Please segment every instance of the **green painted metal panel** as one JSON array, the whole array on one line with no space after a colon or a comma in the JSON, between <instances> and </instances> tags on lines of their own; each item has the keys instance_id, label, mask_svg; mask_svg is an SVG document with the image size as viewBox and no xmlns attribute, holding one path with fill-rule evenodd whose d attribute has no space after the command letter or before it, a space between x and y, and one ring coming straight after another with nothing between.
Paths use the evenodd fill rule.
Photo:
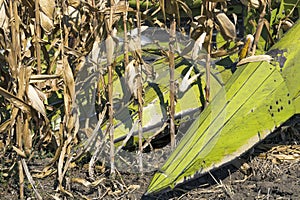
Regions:
<instances>
[{"instance_id":1,"label":"green painted metal panel","mask_svg":"<svg viewBox=\"0 0 300 200\"><path fill-rule=\"evenodd\" d=\"M230 161L245 152L268 135L296 113L299 113L300 69L298 62L300 55L300 50L299 46L300 38L300 25L298 22L277 44L272 47L268 54L275 58L271 63L265 62L255 62L240 67L229 80L225 86L224 90L220 90L208 107L203 112L200 116L191 126L174 151L164 165L154 176L147 190L147 194L159 192L165 189L172 188L178 184L196 175L198 176Z\"/></svg>"},{"instance_id":2,"label":"green painted metal panel","mask_svg":"<svg viewBox=\"0 0 300 200\"><path fill-rule=\"evenodd\" d=\"M169 100L169 76L168 61L165 59L160 59L153 63L152 64L153 68L157 75L156 79L153 82L149 81L145 83L145 92L143 112L143 136L145 139L154 134L157 130L161 128L163 122L167 122L168 118L167 108ZM200 81L194 81L184 93L178 93L176 100L175 115L180 124L180 119L190 114L199 113L201 109L202 105L201 99L204 92L205 82L205 77L204 68L198 69L199 73L204 76L199 77ZM134 123L138 118L137 114L138 108L133 101L129 101L127 106L122 105L122 109L116 111L114 120L115 124L114 135L116 142L122 141L125 138L132 128L135 136L137 135L138 127L133 127ZM175 74L175 79L178 84L181 84L187 71L194 66L182 57L177 57L175 61L176 65ZM211 76L211 97L214 97L223 86L223 82L227 81L227 77L222 77L223 72L224 73L228 71L224 70L220 73L218 70L212 69ZM122 82L120 78L114 81L114 96L115 104L123 104L124 92L122 88ZM106 125L104 125L102 130L106 130ZM196 75L193 71L191 76Z\"/></svg>"}]
</instances>

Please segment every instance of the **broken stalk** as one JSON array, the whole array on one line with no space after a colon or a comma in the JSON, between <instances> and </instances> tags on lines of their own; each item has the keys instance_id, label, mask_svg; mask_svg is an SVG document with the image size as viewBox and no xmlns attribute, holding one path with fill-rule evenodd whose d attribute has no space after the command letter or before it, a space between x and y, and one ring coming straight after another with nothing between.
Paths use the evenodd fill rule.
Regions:
<instances>
[{"instance_id":1,"label":"broken stalk","mask_svg":"<svg viewBox=\"0 0 300 200\"><path fill-rule=\"evenodd\" d=\"M171 22L170 27L170 31L169 50L169 58L170 78L170 107L169 111L170 119L170 135L171 145L171 149L174 149L175 147L175 125L174 121L175 109L175 85L174 74L175 66L174 59L175 39L176 23L175 16L173 16Z\"/></svg>"},{"instance_id":2,"label":"broken stalk","mask_svg":"<svg viewBox=\"0 0 300 200\"><path fill-rule=\"evenodd\" d=\"M139 166L140 172L143 173L143 161L142 157L143 147L142 139L143 141L142 121L143 108L142 83L142 70L143 64L141 52L141 20L140 5L140 1L138 0L136 2L136 9L137 7L136 16L137 21L138 37L138 48L136 52L137 53L138 61L138 65L137 71L138 75L137 80L137 89L138 107L138 111L139 123L138 127L139 143L139 150L138 154Z\"/></svg>"}]
</instances>

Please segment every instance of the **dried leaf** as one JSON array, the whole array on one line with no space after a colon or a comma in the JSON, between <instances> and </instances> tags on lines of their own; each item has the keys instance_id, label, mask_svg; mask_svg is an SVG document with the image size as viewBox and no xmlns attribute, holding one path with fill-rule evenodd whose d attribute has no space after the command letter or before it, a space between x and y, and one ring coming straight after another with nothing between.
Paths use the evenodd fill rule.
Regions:
<instances>
[{"instance_id":1,"label":"dried leaf","mask_svg":"<svg viewBox=\"0 0 300 200\"><path fill-rule=\"evenodd\" d=\"M125 68L125 79L129 90L131 94L134 94L135 99L137 96L137 89L136 78L138 74L137 73L135 65L137 64L135 60L132 60Z\"/></svg>"},{"instance_id":2,"label":"dried leaf","mask_svg":"<svg viewBox=\"0 0 300 200\"><path fill-rule=\"evenodd\" d=\"M72 182L81 184L85 186L86 187L96 187L106 179L104 178L102 178L93 182L92 183L86 180L87 179L79 178L72 178L71 180Z\"/></svg>"},{"instance_id":3,"label":"dried leaf","mask_svg":"<svg viewBox=\"0 0 300 200\"><path fill-rule=\"evenodd\" d=\"M294 22L290 20L283 20L282 23L282 27L284 31L286 31L290 29L294 24Z\"/></svg>"},{"instance_id":4,"label":"dried leaf","mask_svg":"<svg viewBox=\"0 0 300 200\"><path fill-rule=\"evenodd\" d=\"M183 78L181 84L179 86L179 91L183 93L186 92L186 91L191 84L200 76L200 73L197 74L192 76L193 77L189 78L192 70L193 70L193 66L192 68L191 66L189 70Z\"/></svg>"},{"instance_id":5,"label":"dried leaf","mask_svg":"<svg viewBox=\"0 0 300 200\"><path fill-rule=\"evenodd\" d=\"M140 189L140 185L129 185L127 189L128 190L133 191L139 189Z\"/></svg>"},{"instance_id":6,"label":"dried leaf","mask_svg":"<svg viewBox=\"0 0 300 200\"><path fill-rule=\"evenodd\" d=\"M41 99L40 98L38 93L35 88L31 85L29 85L28 88L28 93L27 95L31 103L31 106L40 113L46 118L47 118L46 114L46 110L44 105Z\"/></svg>"},{"instance_id":7,"label":"dried leaf","mask_svg":"<svg viewBox=\"0 0 300 200\"><path fill-rule=\"evenodd\" d=\"M37 178L44 178L56 172L57 171L51 168L45 168L42 172L34 173L32 176L32 177Z\"/></svg>"},{"instance_id":8,"label":"dried leaf","mask_svg":"<svg viewBox=\"0 0 300 200\"><path fill-rule=\"evenodd\" d=\"M261 5L259 0L250 0L250 3L251 7L256 8L254 9L258 9L260 6Z\"/></svg>"},{"instance_id":9,"label":"dried leaf","mask_svg":"<svg viewBox=\"0 0 300 200\"><path fill-rule=\"evenodd\" d=\"M258 62L265 61L270 62L273 58L269 55L256 55L254 56L250 56L243 59L237 63L237 67L238 66L248 63L253 62Z\"/></svg>"},{"instance_id":10,"label":"dried leaf","mask_svg":"<svg viewBox=\"0 0 300 200\"><path fill-rule=\"evenodd\" d=\"M43 82L47 81L48 80L62 78L60 77L62 76L53 74L47 75L48 74L43 74L41 75L31 75L30 78L30 83Z\"/></svg>"},{"instance_id":11,"label":"dried leaf","mask_svg":"<svg viewBox=\"0 0 300 200\"><path fill-rule=\"evenodd\" d=\"M45 31L46 33L50 33L52 31L53 27L54 27L53 22L47 15L42 12L40 12L41 26Z\"/></svg>"},{"instance_id":12,"label":"dried leaf","mask_svg":"<svg viewBox=\"0 0 300 200\"><path fill-rule=\"evenodd\" d=\"M136 11L134 10L133 9L129 7L124 4L119 4L119 3L123 2L121 1L120 0L118 4L116 4L110 8L106 9L106 11L104 11L108 14L112 8L114 15L117 14L127 12L125 11L129 12Z\"/></svg>"},{"instance_id":13,"label":"dried leaf","mask_svg":"<svg viewBox=\"0 0 300 200\"><path fill-rule=\"evenodd\" d=\"M218 13L217 15L216 13L216 18L219 26L220 26L222 37L223 35L224 39L228 38L233 39L236 37L236 30L235 26L230 20L225 13Z\"/></svg>"},{"instance_id":14,"label":"dried leaf","mask_svg":"<svg viewBox=\"0 0 300 200\"><path fill-rule=\"evenodd\" d=\"M64 193L68 195L70 197L74 199L74 198L73 194L69 191L64 189L62 185L59 185L59 190Z\"/></svg>"},{"instance_id":15,"label":"dried leaf","mask_svg":"<svg viewBox=\"0 0 300 200\"><path fill-rule=\"evenodd\" d=\"M107 39L105 40L105 44L107 56L107 60L108 66L112 64L114 55L114 48L115 44L113 39L111 35L108 35Z\"/></svg>"},{"instance_id":16,"label":"dried leaf","mask_svg":"<svg viewBox=\"0 0 300 200\"><path fill-rule=\"evenodd\" d=\"M192 59L195 60L198 58L199 51L203 50L202 49L202 46L205 41L206 33L207 32L203 32L200 36L196 41L193 48L192 55Z\"/></svg>"},{"instance_id":17,"label":"dried leaf","mask_svg":"<svg viewBox=\"0 0 300 200\"><path fill-rule=\"evenodd\" d=\"M281 154L277 155L273 155L276 159L281 160L294 160L297 158L293 155L290 155Z\"/></svg>"},{"instance_id":18,"label":"dried leaf","mask_svg":"<svg viewBox=\"0 0 300 200\"><path fill-rule=\"evenodd\" d=\"M5 30L7 30L8 26L9 19L6 12L5 5L4 1L0 1L0 27L1 27Z\"/></svg>"},{"instance_id":19,"label":"dried leaf","mask_svg":"<svg viewBox=\"0 0 300 200\"><path fill-rule=\"evenodd\" d=\"M1 86L0 88L0 95L4 96L7 100L11 101L15 106L19 108L23 111L29 113L31 109L31 106L26 103L22 100L17 97L4 89Z\"/></svg>"},{"instance_id":20,"label":"dried leaf","mask_svg":"<svg viewBox=\"0 0 300 200\"><path fill-rule=\"evenodd\" d=\"M95 187L96 187L105 180L107 179L103 178L100 178L102 179L99 179L91 183L92 186Z\"/></svg>"},{"instance_id":21,"label":"dried leaf","mask_svg":"<svg viewBox=\"0 0 300 200\"><path fill-rule=\"evenodd\" d=\"M77 8L80 4L81 1L79 0L68 0L68 5L73 6L71 7Z\"/></svg>"},{"instance_id":22,"label":"dried leaf","mask_svg":"<svg viewBox=\"0 0 300 200\"><path fill-rule=\"evenodd\" d=\"M12 146L14 151L20 156L24 158L26 158L26 155L24 151L14 146Z\"/></svg>"},{"instance_id":23,"label":"dried leaf","mask_svg":"<svg viewBox=\"0 0 300 200\"><path fill-rule=\"evenodd\" d=\"M67 91L66 91L70 97L71 98L70 101L73 102L75 101L75 85L73 73L71 68L68 62L67 57L64 57L63 64L64 69L63 73L64 77L64 81L66 86Z\"/></svg>"},{"instance_id":24,"label":"dried leaf","mask_svg":"<svg viewBox=\"0 0 300 200\"><path fill-rule=\"evenodd\" d=\"M39 4L41 8L41 10L48 18L52 20L53 19L53 15L55 7L55 1L51 0L39 0Z\"/></svg>"},{"instance_id":25,"label":"dried leaf","mask_svg":"<svg viewBox=\"0 0 300 200\"><path fill-rule=\"evenodd\" d=\"M7 131L10 127L11 123L10 124L11 120L9 119L7 120L1 124L0 125L0 133L3 133Z\"/></svg>"},{"instance_id":26,"label":"dried leaf","mask_svg":"<svg viewBox=\"0 0 300 200\"><path fill-rule=\"evenodd\" d=\"M81 178L72 178L71 180L72 182L81 184L85 186L86 187L87 187L91 186L91 182L90 182L85 179Z\"/></svg>"}]
</instances>

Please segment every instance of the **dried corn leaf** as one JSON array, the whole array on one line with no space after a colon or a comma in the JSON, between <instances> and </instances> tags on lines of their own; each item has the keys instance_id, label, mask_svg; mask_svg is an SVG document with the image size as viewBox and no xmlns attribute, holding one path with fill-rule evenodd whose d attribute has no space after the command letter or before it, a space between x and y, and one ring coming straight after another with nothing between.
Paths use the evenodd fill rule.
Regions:
<instances>
[{"instance_id":1,"label":"dried corn leaf","mask_svg":"<svg viewBox=\"0 0 300 200\"><path fill-rule=\"evenodd\" d=\"M81 1L79 0L68 0L68 5L73 6L71 7L77 8L80 4Z\"/></svg>"},{"instance_id":2,"label":"dried corn leaf","mask_svg":"<svg viewBox=\"0 0 300 200\"><path fill-rule=\"evenodd\" d=\"M118 196L123 193L122 192L120 189L118 189L114 191L110 191L109 190L108 195L113 196Z\"/></svg>"},{"instance_id":3,"label":"dried corn leaf","mask_svg":"<svg viewBox=\"0 0 300 200\"><path fill-rule=\"evenodd\" d=\"M142 186L138 185L130 185L127 187L127 191L128 190L132 192L135 190L141 189L139 188Z\"/></svg>"},{"instance_id":4,"label":"dried corn leaf","mask_svg":"<svg viewBox=\"0 0 300 200\"><path fill-rule=\"evenodd\" d=\"M21 109L23 111L29 113L31 109L31 106L26 103L22 100L17 97L1 87L0 88L0 95L1 95L12 103L17 107Z\"/></svg>"},{"instance_id":5,"label":"dried corn leaf","mask_svg":"<svg viewBox=\"0 0 300 200\"><path fill-rule=\"evenodd\" d=\"M43 82L47 80L56 79L61 78L61 76L60 75L52 74L54 75L49 74L51 75L44 74L46 75L43 74L41 75L31 75L30 78L30 83L41 82Z\"/></svg>"},{"instance_id":6,"label":"dried corn leaf","mask_svg":"<svg viewBox=\"0 0 300 200\"><path fill-rule=\"evenodd\" d=\"M261 4L259 0L250 0L250 6L256 9L260 8Z\"/></svg>"},{"instance_id":7,"label":"dried corn leaf","mask_svg":"<svg viewBox=\"0 0 300 200\"><path fill-rule=\"evenodd\" d=\"M40 12L41 26L45 31L46 33L50 33L53 28L54 27L53 22L47 15L42 12Z\"/></svg>"},{"instance_id":8,"label":"dried corn leaf","mask_svg":"<svg viewBox=\"0 0 300 200\"><path fill-rule=\"evenodd\" d=\"M127 188L127 190L133 191L139 189L140 189L140 185L129 185Z\"/></svg>"},{"instance_id":9,"label":"dried corn leaf","mask_svg":"<svg viewBox=\"0 0 300 200\"><path fill-rule=\"evenodd\" d=\"M92 188L93 187L96 187L101 183L107 179L103 178L100 178L102 179L99 179L91 183Z\"/></svg>"},{"instance_id":10,"label":"dried corn leaf","mask_svg":"<svg viewBox=\"0 0 300 200\"><path fill-rule=\"evenodd\" d=\"M7 131L10 127L11 123L10 124L11 120L9 119L4 122L5 123L0 124L0 132L3 133Z\"/></svg>"},{"instance_id":11,"label":"dried corn leaf","mask_svg":"<svg viewBox=\"0 0 300 200\"><path fill-rule=\"evenodd\" d=\"M68 62L67 57L64 57L63 64L64 69L63 74L64 80L66 87L67 91L66 91L70 98L70 101L73 102L75 101L75 85L73 73L71 68Z\"/></svg>"},{"instance_id":12,"label":"dried corn leaf","mask_svg":"<svg viewBox=\"0 0 300 200\"><path fill-rule=\"evenodd\" d=\"M79 178L72 178L71 180L72 182L81 184L85 186L86 187L96 187L106 179L104 178L102 178L93 182L92 183L86 180L87 179Z\"/></svg>"},{"instance_id":13,"label":"dried corn leaf","mask_svg":"<svg viewBox=\"0 0 300 200\"><path fill-rule=\"evenodd\" d=\"M69 191L64 189L62 185L59 185L59 190L64 193L68 195L69 197L74 198L73 194Z\"/></svg>"},{"instance_id":14,"label":"dried corn leaf","mask_svg":"<svg viewBox=\"0 0 300 200\"><path fill-rule=\"evenodd\" d=\"M104 9L104 13L108 15L109 13L110 15L111 9L114 15L126 12L131 12L135 11L135 10L129 7L124 4L117 4L109 8Z\"/></svg>"},{"instance_id":15,"label":"dried corn leaf","mask_svg":"<svg viewBox=\"0 0 300 200\"><path fill-rule=\"evenodd\" d=\"M32 177L37 178L44 178L55 173L57 171L51 168L45 168L42 172L38 172L33 174Z\"/></svg>"},{"instance_id":16,"label":"dried corn leaf","mask_svg":"<svg viewBox=\"0 0 300 200\"><path fill-rule=\"evenodd\" d=\"M58 172L59 190L60 188L60 190L64 189L60 187L62 187L62 183L64 175L63 173L64 161L66 153L66 148L64 144L63 148L62 148L59 156L57 168Z\"/></svg>"},{"instance_id":17,"label":"dried corn leaf","mask_svg":"<svg viewBox=\"0 0 300 200\"><path fill-rule=\"evenodd\" d=\"M91 186L91 182L87 181L86 179L80 178L73 178L72 177L71 182L76 183L78 183L84 185L86 187L90 187Z\"/></svg>"},{"instance_id":18,"label":"dried corn leaf","mask_svg":"<svg viewBox=\"0 0 300 200\"><path fill-rule=\"evenodd\" d=\"M14 146L12 146L14 151L20 156L24 158L26 158L26 155L24 151Z\"/></svg>"},{"instance_id":19,"label":"dried corn leaf","mask_svg":"<svg viewBox=\"0 0 300 200\"><path fill-rule=\"evenodd\" d=\"M217 13L216 16L217 22L221 30L221 35L222 33L223 38L228 39L226 38L233 39L236 37L236 30L235 26L230 20L225 13Z\"/></svg>"},{"instance_id":20,"label":"dried corn leaf","mask_svg":"<svg viewBox=\"0 0 300 200\"><path fill-rule=\"evenodd\" d=\"M47 118L46 114L46 110L44 105L41 99L40 98L38 93L35 88L31 85L29 85L28 89L28 93L27 95L31 103L31 106L40 113L46 118Z\"/></svg>"},{"instance_id":21,"label":"dried corn leaf","mask_svg":"<svg viewBox=\"0 0 300 200\"><path fill-rule=\"evenodd\" d=\"M195 60L198 58L199 53L202 49L203 43L205 42L206 32L203 32L200 36L195 42L192 53L192 59Z\"/></svg>"},{"instance_id":22,"label":"dried corn leaf","mask_svg":"<svg viewBox=\"0 0 300 200\"><path fill-rule=\"evenodd\" d=\"M75 133L77 133L79 128L79 117L77 113L76 109L72 109L72 112L67 121L66 125L67 131L71 132L73 129Z\"/></svg>"},{"instance_id":23,"label":"dried corn leaf","mask_svg":"<svg viewBox=\"0 0 300 200\"><path fill-rule=\"evenodd\" d=\"M126 79L127 86L131 94L134 94L135 99L137 96L137 88L136 79L138 75L135 65L137 64L135 60L132 60L125 68L125 81Z\"/></svg>"},{"instance_id":24,"label":"dried corn leaf","mask_svg":"<svg viewBox=\"0 0 300 200\"><path fill-rule=\"evenodd\" d=\"M298 157L297 156L291 155L280 154L278 155L272 155L277 159L278 159L282 161L283 160L294 160Z\"/></svg>"},{"instance_id":25,"label":"dried corn leaf","mask_svg":"<svg viewBox=\"0 0 300 200\"><path fill-rule=\"evenodd\" d=\"M248 63L253 62L258 62L265 61L270 62L273 58L271 56L267 55L258 55L254 56L250 56L243 59L237 63L237 67L238 66Z\"/></svg>"},{"instance_id":26,"label":"dried corn leaf","mask_svg":"<svg viewBox=\"0 0 300 200\"><path fill-rule=\"evenodd\" d=\"M7 16L6 12L5 5L4 1L0 1L0 27L1 27L5 30L7 30L8 26L9 18Z\"/></svg>"},{"instance_id":27,"label":"dried corn leaf","mask_svg":"<svg viewBox=\"0 0 300 200\"><path fill-rule=\"evenodd\" d=\"M2 141L0 141L0 152L3 151L4 147L6 146L4 142Z\"/></svg>"},{"instance_id":28,"label":"dried corn leaf","mask_svg":"<svg viewBox=\"0 0 300 200\"><path fill-rule=\"evenodd\" d=\"M50 19L53 19L53 15L55 7L55 1L51 0L39 0L39 4L43 13Z\"/></svg>"},{"instance_id":29,"label":"dried corn leaf","mask_svg":"<svg viewBox=\"0 0 300 200\"><path fill-rule=\"evenodd\" d=\"M114 48L115 44L113 39L109 34L106 40L105 39L105 44L107 56L107 61L108 65L111 65L113 61L114 53Z\"/></svg>"}]
</instances>

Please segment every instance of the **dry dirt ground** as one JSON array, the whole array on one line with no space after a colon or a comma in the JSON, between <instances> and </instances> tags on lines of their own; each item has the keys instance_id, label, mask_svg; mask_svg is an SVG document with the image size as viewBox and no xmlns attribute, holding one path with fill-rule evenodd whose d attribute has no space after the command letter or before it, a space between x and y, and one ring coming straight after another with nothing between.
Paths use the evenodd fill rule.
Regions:
<instances>
[{"instance_id":1,"label":"dry dirt ground","mask_svg":"<svg viewBox=\"0 0 300 200\"><path fill-rule=\"evenodd\" d=\"M96 175L98 182L94 182L94 185L87 185L93 181L85 182L82 180L88 180L88 170L86 165L76 166L69 170L65 182L68 190L71 191L74 197L60 196L60 199L300 199L300 142L299 128L294 126L274 133L260 144L237 160L224 167L202 177L185 184L171 192L160 194L156 196L148 197L143 196L151 179L152 173L144 174L144 175L125 173L118 174L114 180L110 180L109 177L102 173L99 165L96 171ZM16 174L15 177L10 179L0 178L0 199L18 199L18 179ZM57 184L55 174L43 179L34 179L38 190L44 199L54 199L55 191ZM25 194L28 199L35 199L34 192L30 184L26 180L25 185ZM42 163L46 160L37 159L28 164L31 170L42 168Z\"/></svg>"}]
</instances>

